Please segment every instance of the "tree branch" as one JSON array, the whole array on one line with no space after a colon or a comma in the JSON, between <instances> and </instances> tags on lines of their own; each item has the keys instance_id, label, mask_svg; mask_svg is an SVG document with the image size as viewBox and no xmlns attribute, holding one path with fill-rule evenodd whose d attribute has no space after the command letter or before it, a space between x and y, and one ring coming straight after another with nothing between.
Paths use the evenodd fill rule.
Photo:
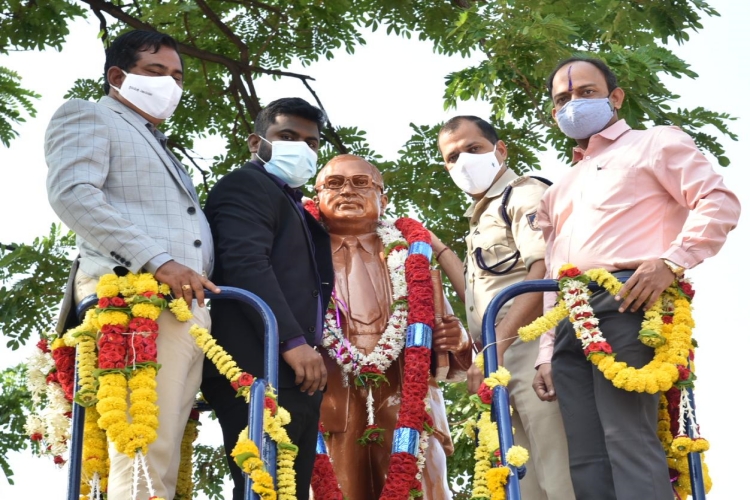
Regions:
<instances>
[{"instance_id":1,"label":"tree branch","mask_svg":"<svg viewBox=\"0 0 750 500\"><path fill-rule=\"evenodd\" d=\"M201 174L202 178L202 183L206 193L210 192L207 183L209 175L207 171L200 167L188 151L188 149L181 144L174 141L168 138L167 145L171 148L175 148L179 150Z\"/></svg>"},{"instance_id":2,"label":"tree branch","mask_svg":"<svg viewBox=\"0 0 750 500\"><path fill-rule=\"evenodd\" d=\"M204 0L195 0L208 19L213 22L222 33L239 49L241 62L245 64L249 64L248 54L249 50L247 45L229 28L205 2Z\"/></svg>"},{"instance_id":3,"label":"tree branch","mask_svg":"<svg viewBox=\"0 0 750 500\"><path fill-rule=\"evenodd\" d=\"M340 154L345 154L349 152L348 148L344 145L343 141L332 125L327 112L318 96L306 80L302 80L303 83L310 93L311 93L319 107L325 114L326 118L326 128L329 135L330 133L329 141L339 150Z\"/></svg>"},{"instance_id":4,"label":"tree branch","mask_svg":"<svg viewBox=\"0 0 750 500\"><path fill-rule=\"evenodd\" d=\"M18 247L17 245L13 244L4 244L0 243L0 247L2 250L6 250L11 252L15 251Z\"/></svg>"},{"instance_id":5,"label":"tree branch","mask_svg":"<svg viewBox=\"0 0 750 500\"><path fill-rule=\"evenodd\" d=\"M81 0L90 6L92 10L97 9L107 13L116 19L134 28L149 31L159 31L151 25L126 13L122 8L104 0ZM231 58L198 48L194 46L178 42L178 46L181 53L201 59L223 65L228 68L234 67L241 71L242 63ZM312 76L286 71L269 69L256 65L248 65L245 69L253 72L271 75L291 77L303 80L314 80Z\"/></svg>"}]
</instances>

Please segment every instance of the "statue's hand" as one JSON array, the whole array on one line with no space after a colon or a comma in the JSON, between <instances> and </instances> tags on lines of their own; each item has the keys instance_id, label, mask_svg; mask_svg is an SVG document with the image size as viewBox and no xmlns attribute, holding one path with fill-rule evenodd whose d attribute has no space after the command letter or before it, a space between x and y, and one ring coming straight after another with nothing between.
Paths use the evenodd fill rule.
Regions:
<instances>
[{"instance_id":1,"label":"statue's hand","mask_svg":"<svg viewBox=\"0 0 750 500\"><path fill-rule=\"evenodd\" d=\"M291 366L294 371L296 376L294 383L300 386L300 391L312 395L318 390L323 390L327 381L327 373L322 356L309 345L304 344L282 353L283 359Z\"/></svg>"},{"instance_id":2,"label":"statue's hand","mask_svg":"<svg viewBox=\"0 0 750 500\"><path fill-rule=\"evenodd\" d=\"M457 352L462 351L467 347L468 341L468 336L461 327L460 320L456 317L452 315L447 315L442 318L442 322L437 325L433 333L433 349L437 352Z\"/></svg>"}]
</instances>

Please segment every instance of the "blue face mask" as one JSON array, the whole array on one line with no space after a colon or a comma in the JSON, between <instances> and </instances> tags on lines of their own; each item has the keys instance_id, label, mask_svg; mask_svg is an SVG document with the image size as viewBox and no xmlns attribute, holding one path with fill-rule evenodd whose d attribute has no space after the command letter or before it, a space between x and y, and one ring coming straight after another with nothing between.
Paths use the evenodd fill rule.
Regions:
<instances>
[{"instance_id":1,"label":"blue face mask","mask_svg":"<svg viewBox=\"0 0 750 500\"><path fill-rule=\"evenodd\" d=\"M559 127L564 134L569 137L575 139L586 139L603 130L607 125L614 115L614 109L608 98L598 98L596 99L575 99L567 102L556 114L556 119Z\"/></svg>"},{"instance_id":2,"label":"blue face mask","mask_svg":"<svg viewBox=\"0 0 750 500\"><path fill-rule=\"evenodd\" d=\"M260 138L269 143L272 147L272 152L271 159L266 162L258 155L258 159L263 162L267 172L276 176L293 188L297 188L305 184L312 178L316 171L317 154L312 150L306 142L302 141L269 141L262 137Z\"/></svg>"}]
</instances>

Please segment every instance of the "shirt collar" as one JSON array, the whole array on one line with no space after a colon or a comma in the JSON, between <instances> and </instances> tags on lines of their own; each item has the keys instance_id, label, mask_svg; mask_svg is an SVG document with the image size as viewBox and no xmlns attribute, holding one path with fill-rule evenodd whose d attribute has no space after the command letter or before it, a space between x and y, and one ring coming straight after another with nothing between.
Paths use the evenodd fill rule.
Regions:
<instances>
[{"instance_id":1,"label":"shirt collar","mask_svg":"<svg viewBox=\"0 0 750 500\"><path fill-rule=\"evenodd\" d=\"M297 202L301 203L303 196L302 190L293 188L277 176L267 171L260 160L252 160L247 165L266 174L268 177L284 191L288 194Z\"/></svg>"},{"instance_id":2,"label":"shirt collar","mask_svg":"<svg viewBox=\"0 0 750 500\"><path fill-rule=\"evenodd\" d=\"M345 238L353 237L357 239L361 247L371 255L375 255L380 250L379 247L380 237L375 233L368 233L354 236L348 235L340 235L330 234L332 253L335 254L341 249Z\"/></svg>"},{"instance_id":3,"label":"shirt collar","mask_svg":"<svg viewBox=\"0 0 750 500\"><path fill-rule=\"evenodd\" d=\"M473 200L471 205L468 208L464 214L465 217L472 217L477 208L478 204L497 197L501 195L509 184L519 177L516 173L509 168L505 167L506 170L497 181L495 181L485 195L480 200Z\"/></svg>"},{"instance_id":4,"label":"shirt collar","mask_svg":"<svg viewBox=\"0 0 750 500\"><path fill-rule=\"evenodd\" d=\"M589 148L592 140L598 141L599 140L594 138L600 138L608 141L613 142L625 133L631 129L631 128L624 119L620 119L609 127L594 135L589 140ZM576 163L584 158L586 150L578 146L573 148L573 163Z\"/></svg>"}]
</instances>

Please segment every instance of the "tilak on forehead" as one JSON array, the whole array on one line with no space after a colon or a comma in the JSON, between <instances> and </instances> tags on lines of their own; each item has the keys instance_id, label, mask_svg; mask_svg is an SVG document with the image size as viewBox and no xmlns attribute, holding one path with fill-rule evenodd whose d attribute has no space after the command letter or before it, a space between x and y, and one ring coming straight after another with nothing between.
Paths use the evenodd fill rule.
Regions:
<instances>
[{"instance_id":1,"label":"tilak on forehead","mask_svg":"<svg viewBox=\"0 0 750 500\"><path fill-rule=\"evenodd\" d=\"M569 92L573 90L573 85L571 75L572 65L569 65L568 68L568 72L567 70L569 85L568 90Z\"/></svg>"}]
</instances>

